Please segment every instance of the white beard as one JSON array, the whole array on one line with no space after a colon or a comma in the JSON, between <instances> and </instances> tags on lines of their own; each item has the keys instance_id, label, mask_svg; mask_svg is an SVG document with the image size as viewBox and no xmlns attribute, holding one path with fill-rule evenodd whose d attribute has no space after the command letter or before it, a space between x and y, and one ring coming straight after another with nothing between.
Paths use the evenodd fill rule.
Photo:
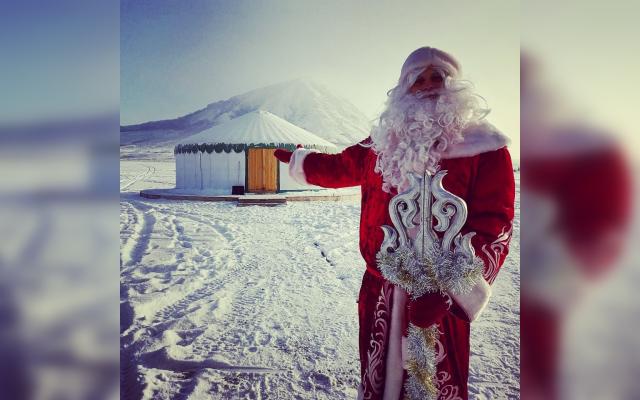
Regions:
<instances>
[{"instance_id":1,"label":"white beard","mask_svg":"<svg viewBox=\"0 0 640 400\"><path fill-rule=\"evenodd\" d=\"M478 96L472 93L469 87L454 90L442 90L437 97L407 94L397 97L391 94L386 109L381 115L378 126L373 129L371 135L373 149L378 156L375 171L382 174L384 191L389 193L394 186L400 193L409 187L408 175L413 172L421 176L426 171L432 174L437 170L443 152L449 147L463 141L463 131L469 122L476 121L484 117L489 111L479 107Z\"/></svg>"}]
</instances>

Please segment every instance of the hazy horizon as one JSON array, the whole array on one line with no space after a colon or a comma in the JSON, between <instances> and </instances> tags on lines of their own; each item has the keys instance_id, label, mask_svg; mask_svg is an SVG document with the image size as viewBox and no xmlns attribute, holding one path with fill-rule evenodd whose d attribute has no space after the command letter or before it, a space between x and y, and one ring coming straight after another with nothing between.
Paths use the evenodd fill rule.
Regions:
<instances>
[{"instance_id":1,"label":"hazy horizon","mask_svg":"<svg viewBox=\"0 0 640 400\"><path fill-rule=\"evenodd\" d=\"M121 9L121 125L132 125L154 120L172 119L202 109L208 104L267 86L299 78L312 78L338 96L347 99L364 113L367 118L374 119L382 110L387 91L396 84L401 66L409 53L419 47L428 45L448 51L461 61L464 77L474 82L478 93L485 97L492 111L488 119L512 138L514 152L519 152L519 93L520 5L494 1L478 4L474 2L426 4L420 1L399 4L382 2L344 4L336 1L313 3L288 1L269 4L240 1L236 2L196 1L187 4L164 1L149 3L122 1Z\"/></svg>"}]
</instances>

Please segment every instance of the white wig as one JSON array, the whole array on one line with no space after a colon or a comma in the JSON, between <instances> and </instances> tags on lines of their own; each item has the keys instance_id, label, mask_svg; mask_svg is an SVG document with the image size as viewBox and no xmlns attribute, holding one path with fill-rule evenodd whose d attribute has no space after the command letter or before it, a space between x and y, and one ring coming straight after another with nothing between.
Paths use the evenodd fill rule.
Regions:
<instances>
[{"instance_id":1,"label":"white wig","mask_svg":"<svg viewBox=\"0 0 640 400\"><path fill-rule=\"evenodd\" d=\"M383 175L383 191L390 192L392 186L402 192L408 184L408 173L422 174L425 170L434 173L444 151L450 146L463 141L463 129L471 122L479 121L490 111L479 102L485 100L474 93L472 83L459 79L462 70L457 60L447 53L431 47L422 47L411 53L403 65L397 86L389 91L386 109L381 115L377 126L373 128L371 135L373 149L378 156L375 171ZM435 92L410 94L409 90L419 75L431 65L442 74L444 79L444 88Z\"/></svg>"}]
</instances>

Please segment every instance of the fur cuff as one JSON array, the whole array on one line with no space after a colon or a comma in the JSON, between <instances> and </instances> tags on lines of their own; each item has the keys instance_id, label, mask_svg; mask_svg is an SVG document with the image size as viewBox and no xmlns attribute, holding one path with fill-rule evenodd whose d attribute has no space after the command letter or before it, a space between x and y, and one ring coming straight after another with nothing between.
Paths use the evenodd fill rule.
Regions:
<instances>
[{"instance_id":1,"label":"fur cuff","mask_svg":"<svg viewBox=\"0 0 640 400\"><path fill-rule=\"evenodd\" d=\"M451 292L448 293L458 306L464 310L470 322L472 322L476 320L482 312L488 303L491 293L491 287L484 279L480 279L478 283L473 287L471 291L465 294L455 294Z\"/></svg>"},{"instance_id":2,"label":"fur cuff","mask_svg":"<svg viewBox=\"0 0 640 400\"><path fill-rule=\"evenodd\" d=\"M313 149L297 148L292 154L289 164L289 173L292 178L297 182L304 185L310 184L307 182L303 167L304 161L307 155L311 153L318 152Z\"/></svg>"}]
</instances>

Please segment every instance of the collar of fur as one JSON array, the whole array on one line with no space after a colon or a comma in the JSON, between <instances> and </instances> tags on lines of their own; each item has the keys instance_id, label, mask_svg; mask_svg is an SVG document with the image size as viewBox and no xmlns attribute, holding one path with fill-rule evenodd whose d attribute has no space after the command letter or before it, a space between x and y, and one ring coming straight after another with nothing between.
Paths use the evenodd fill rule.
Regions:
<instances>
[{"instance_id":1,"label":"collar of fur","mask_svg":"<svg viewBox=\"0 0 640 400\"><path fill-rule=\"evenodd\" d=\"M464 130L463 137L463 141L454 145L448 147L443 153L442 158L447 159L469 157L499 149L510 144L510 139L496 128L488 122L483 121L469 126Z\"/></svg>"}]
</instances>

